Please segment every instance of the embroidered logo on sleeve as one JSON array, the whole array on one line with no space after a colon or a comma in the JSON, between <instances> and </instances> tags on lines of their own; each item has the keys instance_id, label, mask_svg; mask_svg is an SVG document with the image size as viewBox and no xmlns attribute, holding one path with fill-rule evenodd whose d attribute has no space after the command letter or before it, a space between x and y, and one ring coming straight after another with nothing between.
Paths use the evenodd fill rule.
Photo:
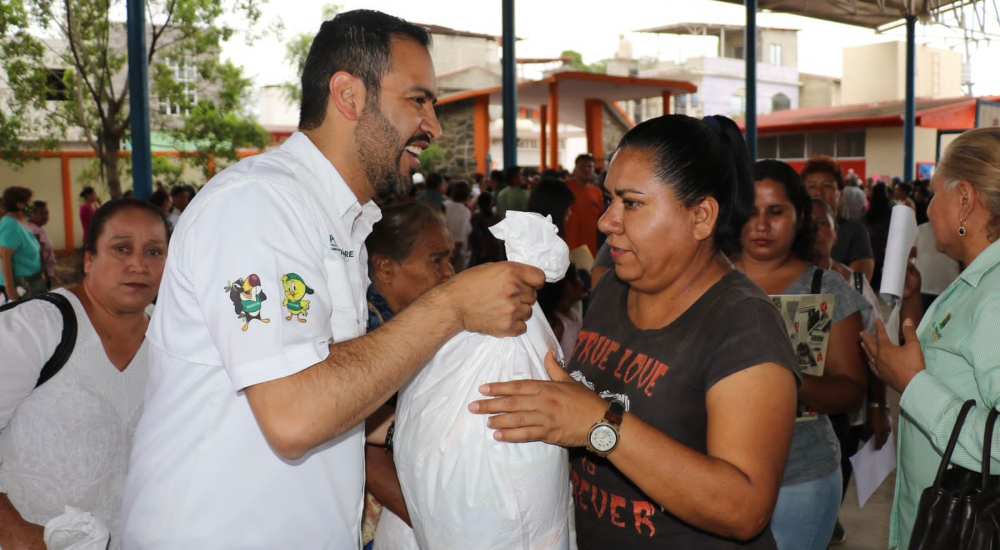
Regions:
<instances>
[{"instance_id":1,"label":"embroidered logo on sleeve","mask_svg":"<svg viewBox=\"0 0 1000 550\"><path fill-rule=\"evenodd\" d=\"M313 294L314 290L306 285L302 278L297 273L288 273L282 277L285 299L282 305L286 307L289 314L285 319L290 322L294 317L301 323L307 323L306 317L310 306L310 301L302 299L308 294Z\"/></svg>"},{"instance_id":2,"label":"embroidered logo on sleeve","mask_svg":"<svg viewBox=\"0 0 1000 550\"><path fill-rule=\"evenodd\" d=\"M247 331L251 320L256 319L264 323L270 323L269 319L262 318L261 310L263 301L268 298L261 288L261 282L259 276L251 273L248 277L228 282L224 289L228 293L233 304L236 315L243 323L242 331Z\"/></svg>"}]
</instances>

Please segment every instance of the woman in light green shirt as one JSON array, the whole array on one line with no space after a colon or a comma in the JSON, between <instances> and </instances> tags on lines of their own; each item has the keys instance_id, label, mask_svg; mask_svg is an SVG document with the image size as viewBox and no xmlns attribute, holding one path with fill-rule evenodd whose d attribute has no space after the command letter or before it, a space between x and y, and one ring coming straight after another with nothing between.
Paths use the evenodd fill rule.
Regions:
<instances>
[{"instance_id":1,"label":"woman in light green shirt","mask_svg":"<svg viewBox=\"0 0 1000 550\"><path fill-rule=\"evenodd\" d=\"M862 334L871 369L891 387L902 393L898 448L898 465L889 544L903 550L908 549L921 492L932 484L945 447L963 402L974 398L978 406L969 414L951 462L979 472L987 414L1000 400L1000 296L1000 202L1000 128L984 128L964 133L947 148L931 183L934 196L928 210L938 250L968 266L922 315L920 303L919 275L911 264L908 274L903 309L905 344L892 346L880 324L877 340ZM1000 436L994 435L992 469L1000 472Z\"/></svg>"}]
</instances>

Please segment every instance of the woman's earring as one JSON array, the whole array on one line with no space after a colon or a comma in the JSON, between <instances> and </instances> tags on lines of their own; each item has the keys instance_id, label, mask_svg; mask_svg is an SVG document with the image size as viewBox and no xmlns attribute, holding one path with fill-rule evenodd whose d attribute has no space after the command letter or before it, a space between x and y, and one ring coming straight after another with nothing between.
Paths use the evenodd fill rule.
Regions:
<instances>
[{"instance_id":1,"label":"woman's earring","mask_svg":"<svg viewBox=\"0 0 1000 550\"><path fill-rule=\"evenodd\" d=\"M958 230L958 233L960 237L964 237L966 234L966 229L964 225L964 221L962 221L960 226Z\"/></svg>"}]
</instances>

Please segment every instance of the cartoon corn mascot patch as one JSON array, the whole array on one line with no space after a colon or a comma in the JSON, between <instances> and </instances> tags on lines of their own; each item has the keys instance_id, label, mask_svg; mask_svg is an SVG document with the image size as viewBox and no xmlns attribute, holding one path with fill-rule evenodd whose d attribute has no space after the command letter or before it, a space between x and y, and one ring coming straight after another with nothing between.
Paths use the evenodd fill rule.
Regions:
<instances>
[{"instance_id":1,"label":"cartoon corn mascot patch","mask_svg":"<svg viewBox=\"0 0 1000 550\"><path fill-rule=\"evenodd\" d=\"M288 273L282 277L283 288L286 299L282 303L287 309L290 315L285 320L290 321L295 317L301 323L308 322L305 318L308 314L310 304L310 300L303 300L305 295L314 293L313 289L307 286L301 277L295 273Z\"/></svg>"},{"instance_id":2,"label":"cartoon corn mascot patch","mask_svg":"<svg viewBox=\"0 0 1000 550\"><path fill-rule=\"evenodd\" d=\"M262 318L261 312L262 302L267 299L266 294L262 291L260 278L255 274L251 274L247 277L228 283L224 290L229 292L236 314L244 323L242 330L247 331L251 320L256 319L269 324L269 319Z\"/></svg>"}]
</instances>

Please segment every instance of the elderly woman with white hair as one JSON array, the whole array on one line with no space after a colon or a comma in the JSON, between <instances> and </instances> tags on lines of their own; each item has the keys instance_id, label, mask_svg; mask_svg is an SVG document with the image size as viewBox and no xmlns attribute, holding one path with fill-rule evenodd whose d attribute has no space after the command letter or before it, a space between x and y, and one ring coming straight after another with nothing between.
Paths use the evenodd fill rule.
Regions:
<instances>
[{"instance_id":1,"label":"elderly woman with white hair","mask_svg":"<svg viewBox=\"0 0 1000 550\"><path fill-rule=\"evenodd\" d=\"M952 463L978 472L981 467L984 429L989 411L1000 402L1000 348L995 341L1000 329L1000 177L1000 128L986 128L965 132L948 147L930 184L935 195L928 210L938 250L966 266L957 279L934 301L925 314L920 310L919 275L913 265L909 268L903 310L905 344L896 347L888 341L884 327L880 326L877 339L861 333L871 368L886 384L902 393L899 433L898 467L889 543L901 549L909 548L921 492L933 483L943 452L964 401L974 399L978 405L969 413L952 457ZM995 470L1000 462L1000 437L994 436L992 463Z\"/></svg>"}]
</instances>

